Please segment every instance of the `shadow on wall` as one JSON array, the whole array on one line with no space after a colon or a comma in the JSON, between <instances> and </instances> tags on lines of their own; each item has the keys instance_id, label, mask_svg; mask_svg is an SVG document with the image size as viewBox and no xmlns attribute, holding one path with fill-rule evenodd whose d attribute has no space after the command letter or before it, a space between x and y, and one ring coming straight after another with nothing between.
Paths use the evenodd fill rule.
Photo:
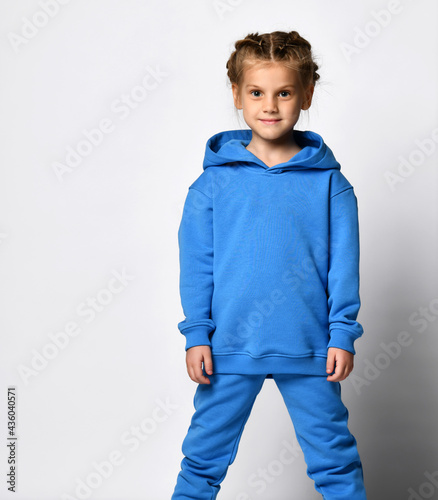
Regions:
<instances>
[{"instance_id":1,"label":"shadow on wall","mask_svg":"<svg viewBox=\"0 0 438 500\"><path fill-rule=\"evenodd\" d=\"M365 335L362 344L358 345L354 371L343 384L347 407L360 407L360 413L354 413L352 432L356 435L363 464L367 491L369 500L409 500L438 499L438 364L437 359L438 319L438 293L433 297L432 280L426 282L424 277L436 276L437 272L431 268L436 265L419 255L418 243L423 237L415 238L419 231L418 227L410 227L401 216L392 226L393 234L383 244L394 247L381 252L382 241L373 241L373 256L392 253L392 257L385 268L386 275L375 281L376 272L363 272L363 295L370 298L369 303L365 305L363 314L368 318L364 324ZM427 223L423 222L423 227L427 234Z\"/></svg>"}]
</instances>

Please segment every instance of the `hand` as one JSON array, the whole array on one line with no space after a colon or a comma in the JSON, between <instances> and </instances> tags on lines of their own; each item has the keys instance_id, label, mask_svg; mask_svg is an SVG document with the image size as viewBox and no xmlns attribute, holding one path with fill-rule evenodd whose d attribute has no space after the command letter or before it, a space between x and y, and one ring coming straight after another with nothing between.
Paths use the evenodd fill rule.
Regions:
<instances>
[{"instance_id":1,"label":"hand","mask_svg":"<svg viewBox=\"0 0 438 500\"><path fill-rule=\"evenodd\" d=\"M327 380L333 382L337 382L346 379L353 369L354 363L354 356L351 352L338 348L331 347L328 349L327 362L326 368L327 373L332 373L335 369L335 374L327 376Z\"/></svg>"},{"instance_id":2,"label":"hand","mask_svg":"<svg viewBox=\"0 0 438 500\"><path fill-rule=\"evenodd\" d=\"M210 383L210 379L202 374L202 363L203 361L205 370L209 375L213 375L213 366L210 346L206 345L200 345L198 346L193 346L186 351L186 361L188 374L193 381L201 384Z\"/></svg>"}]
</instances>

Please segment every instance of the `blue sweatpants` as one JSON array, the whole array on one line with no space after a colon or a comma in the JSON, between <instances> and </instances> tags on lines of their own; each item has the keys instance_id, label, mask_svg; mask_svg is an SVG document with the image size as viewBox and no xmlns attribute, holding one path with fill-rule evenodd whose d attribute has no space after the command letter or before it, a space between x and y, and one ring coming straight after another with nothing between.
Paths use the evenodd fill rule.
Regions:
<instances>
[{"instance_id":1,"label":"blue sweatpants","mask_svg":"<svg viewBox=\"0 0 438 500\"><path fill-rule=\"evenodd\" d=\"M339 382L330 382L323 376L271 374L281 393L293 423L298 442L302 449L307 466L307 473L314 482L316 490L327 500L366 500L361 461L357 450L356 441L347 426L348 412L341 399L341 387ZM214 500L217 496L229 466L234 462L241 436L257 396L263 385L266 375L213 374L209 376L211 384L198 384L194 399L195 412L182 446L184 456L171 500Z\"/></svg>"}]
</instances>

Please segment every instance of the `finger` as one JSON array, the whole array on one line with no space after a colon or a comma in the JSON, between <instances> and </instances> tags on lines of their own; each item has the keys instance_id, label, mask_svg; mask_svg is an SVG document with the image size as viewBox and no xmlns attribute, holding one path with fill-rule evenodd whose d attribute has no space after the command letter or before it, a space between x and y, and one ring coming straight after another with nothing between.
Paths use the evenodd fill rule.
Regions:
<instances>
[{"instance_id":1,"label":"finger","mask_svg":"<svg viewBox=\"0 0 438 500\"><path fill-rule=\"evenodd\" d=\"M328 380L332 382L337 382L341 380L342 375L342 371L343 367L339 361L337 360L336 359L335 366L335 372L331 375L327 377L327 381Z\"/></svg>"},{"instance_id":2,"label":"finger","mask_svg":"<svg viewBox=\"0 0 438 500\"><path fill-rule=\"evenodd\" d=\"M201 384L205 384L205 383L209 384L210 382L211 381L207 377L203 375L202 366L202 364L201 363L194 365L194 373L195 381Z\"/></svg>"},{"instance_id":3,"label":"finger","mask_svg":"<svg viewBox=\"0 0 438 500\"><path fill-rule=\"evenodd\" d=\"M210 379L207 377L203 375L201 375L201 377L199 381L200 384L210 384Z\"/></svg>"},{"instance_id":4,"label":"finger","mask_svg":"<svg viewBox=\"0 0 438 500\"><path fill-rule=\"evenodd\" d=\"M195 365L191 363L187 365L188 369L187 369L189 376L193 382L199 383L198 382L195 367Z\"/></svg>"},{"instance_id":5,"label":"finger","mask_svg":"<svg viewBox=\"0 0 438 500\"><path fill-rule=\"evenodd\" d=\"M207 374L211 375L213 374L213 365L212 358L211 354L207 354L209 355L205 355L204 360L204 368Z\"/></svg>"},{"instance_id":6,"label":"finger","mask_svg":"<svg viewBox=\"0 0 438 500\"><path fill-rule=\"evenodd\" d=\"M189 366L188 364L188 369L187 369L189 376L192 381L196 382L195 377L194 371L192 366L191 365Z\"/></svg>"},{"instance_id":7,"label":"finger","mask_svg":"<svg viewBox=\"0 0 438 500\"><path fill-rule=\"evenodd\" d=\"M327 373L331 373L334 371L335 365L335 356L332 350L329 349L327 357L326 369Z\"/></svg>"},{"instance_id":8,"label":"finger","mask_svg":"<svg viewBox=\"0 0 438 500\"><path fill-rule=\"evenodd\" d=\"M340 381L345 380L348 376L350 372L349 366L350 365L346 364L345 365L341 367L340 375L339 380Z\"/></svg>"},{"instance_id":9,"label":"finger","mask_svg":"<svg viewBox=\"0 0 438 500\"><path fill-rule=\"evenodd\" d=\"M335 373L334 374L327 377L327 380L331 382L336 382L340 381L339 375Z\"/></svg>"},{"instance_id":10,"label":"finger","mask_svg":"<svg viewBox=\"0 0 438 500\"><path fill-rule=\"evenodd\" d=\"M344 362L346 361L341 360L338 364L337 368L340 368L337 370L338 376L338 381L341 381L345 379L347 375L348 365Z\"/></svg>"},{"instance_id":11,"label":"finger","mask_svg":"<svg viewBox=\"0 0 438 500\"><path fill-rule=\"evenodd\" d=\"M345 379L351 374L353 367L354 366L348 365L347 364L345 371L343 379Z\"/></svg>"},{"instance_id":12,"label":"finger","mask_svg":"<svg viewBox=\"0 0 438 500\"><path fill-rule=\"evenodd\" d=\"M338 382L343 381L346 377L345 373L346 372L342 371L337 375L336 381Z\"/></svg>"}]
</instances>

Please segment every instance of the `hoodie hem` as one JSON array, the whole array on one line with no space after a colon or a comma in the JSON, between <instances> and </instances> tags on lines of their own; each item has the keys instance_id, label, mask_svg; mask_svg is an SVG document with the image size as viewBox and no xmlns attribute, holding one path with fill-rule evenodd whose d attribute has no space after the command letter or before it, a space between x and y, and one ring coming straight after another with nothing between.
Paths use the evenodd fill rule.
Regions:
<instances>
[{"instance_id":1,"label":"hoodie hem","mask_svg":"<svg viewBox=\"0 0 438 500\"><path fill-rule=\"evenodd\" d=\"M292 357L281 355L271 355L255 358L248 354L228 354L212 353L213 369L214 373L263 374L268 374L272 373L281 374L323 375L327 376L326 367L327 357L323 355L317 355L301 357Z\"/></svg>"}]
</instances>

